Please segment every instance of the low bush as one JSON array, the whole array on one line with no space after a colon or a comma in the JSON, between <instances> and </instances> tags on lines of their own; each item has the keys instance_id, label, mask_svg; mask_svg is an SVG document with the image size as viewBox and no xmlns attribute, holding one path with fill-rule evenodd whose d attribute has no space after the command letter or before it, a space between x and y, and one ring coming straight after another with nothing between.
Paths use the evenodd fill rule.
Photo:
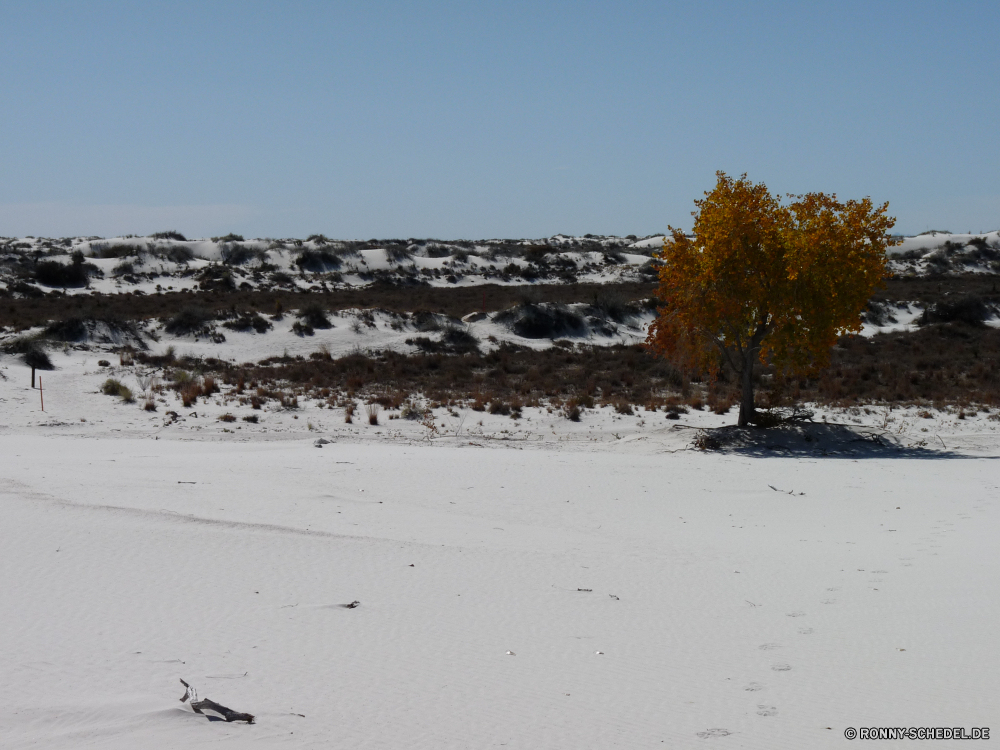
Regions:
<instances>
[{"instance_id":1,"label":"low bush","mask_svg":"<svg viewBox=\"0 0 1000 750\"><path fill-rule=\"evenodd\" d=\"M418 337L406 339L405 343L416 347L421 351L427 353L444 353L459 354L479 352L479 340L465 329L457 328L447 328L438 342L426 337Z\"/></svg>"},{"instance_id":2,"label":"low bush","mask_svg":"<svg viewBox=\"0 0 1000 750\"><path fill-rule=\"evenodd\" d=\"M189 307L182 310L164 324L164 330L173 335L189 335L195 333L202 332L213 318L212 314L201 308Z\"/></svg>"},{"instance_id":3,"label":"low bush","mask_svg":"<svg viewBox=\"0 0 1000 750\"><path fill-rule=\"evenodd\" d=\"M581 315L561 305L524 303L497 314L493 320L509 327L516 335L532 339L547 338L551 339L585 335L587 331L585 321Z\"/></svg>"},{"instance_id":4,"label":"low bush","mask_svg":"<svg viewBox=\"0 0 1000 750\"><path fill-rule=\"evenodd\" d=\"M258 333L264 333L273 327L272 323L265 319L258 313L254 311L240 314L239 316L222 324L226 328L234 331L245 332L250 330L254 330Z\"/></svg>"},{"instance_id":5,"label":"low bush","mask_svg":"<svg viewBox=\"0 0 1000 750\"><path fill-rule=\"evenodd\" d=\"M294 262L301 270L312 273L325 273L338 270L342 265L341 259L333 252L326 250L319 250L305 249L299 255Z\"/></svg>"},{"instance_id":6,"label":"low bush","mask_svg":"<svg viewBox=\"0 0 1000 750\"><path fill-rule=\"evenodd\" d=\"M134 264L130 261L122 261L113 268L112 275L114 277L121 277L131 275L134 273Z\"/></svg>"},{"instance_id":7,"label":"low bush","mask_svg":"<svg viewBox=\"0 0 1000 750\"><path fill-rule=\"evenodd\" d=\"M47 260L38 262L35 267L35 277L39 283L51 287L79 287L86 286L88 282L90 269L88 264L77 262L66 264L56 261Z\"/></svg>"},{"instance_id":8,"label":"low bush","mask_svg":"<svg viewBox=\"0 0 1000 750\"><path fill-rule=\"evenodd\" d=\"M417 404L410 400L408 400L402 404L400 412L400 417L409 420L418 421L424 418L426 411Z\"/></svg>"},{"instance_id":9,"label":"low bush","mask_svg":"<svg viewBox=\"0 0 1000 750\"><path fill-rule=\"evenodd\" d=\"M385 248L387 259L390 263L402 264L413 259L413 254L408 250L406 246L400 245L391 245Z\"/></svg>"},{"instance_id":10,"label":"low bush","mask_svg":"<svg viewBox=\"0 0 1000 750\"><path fill-rule=\"evenodd\" d=\"M164 240L187 241L186 237L178 231L171 230L161 232L157 232L151 235L152 238Z\"/></svg>"},{"instance_id":11,"label":"low bush","mask_svg":"<svg viewBox=\"0 0 1000 750\"><path fill-rule=\"evenodd\" d=\"M193 252L189 247L175 245L167 248L161 251L162 257L171 262L179 264L185 264L191 261L195 257Z\"/></svg>"},{"instance_id":12,"label":"low bush","mask_svg":"<svg viewBox=\"0 0 1000 750\"><path fill-rule=\"evenodd\" d=\"M237 243L224 246L221 251L222 260L224 264L232 266L240 266L252 261L260 259L263 255L262 251L253 248L249 248L244 245Z\"/></svg>"},{"instance_id":13,"label":"low bush","mask_svg":"<svg viewBox=\"0 0 1000 750\"><path fill-rule=\"evenodd\" d=\"M966 296L955 300L943 300L926 309L919 320L920 325L932 323L960 322L970 325L981 325L990 314L990 309L982 298L974 296Z\"/></svg>"},{"instance_id":14,"label":"low bush","mask_svg":"<svg viewBox=\"0 0 1000 750\"><path fill-rule=\"evenodd\" d=\"M68 342L76 342L84 340L88 335L88 329L84 321L79 318L73 317L60 321L54 321L45 328L44 333L45 337L51 339Z\"/></svg>"},{"instance_id":15,"label":"low bush","mask_svg":"<svg viewBox=\"0 0 1000 750\"><path fill-rule=\"evenodd\" d=\"M334 327L327 317L327 312L325 308L316 303L312 303L299 310L297 317L301 320L303 324L315 329L328 329Z\"/></svg>"},{"instance_id":16,"label":"low bush","mask_svg":"<svg viewBox=\"0 0 1000 750\"><path fill-rule=\"evenodd\" d=\"M103 384L101 388L101 392L106 395L119 397L124 401L130 403L134 401L134 397L132 391L118 380L113 378L109 378Z\"/></svg>"}]
</instances>

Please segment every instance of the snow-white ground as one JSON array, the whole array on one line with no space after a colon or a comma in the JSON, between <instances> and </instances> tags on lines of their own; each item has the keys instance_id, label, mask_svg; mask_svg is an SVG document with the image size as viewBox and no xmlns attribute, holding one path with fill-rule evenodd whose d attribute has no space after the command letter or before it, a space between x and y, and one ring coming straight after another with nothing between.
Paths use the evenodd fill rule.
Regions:
<instances>
[{"instance_id":1,"label":"snow-white ground","mask_svg":"<svg viewBox=\"0 0 1000 750\"><path fill-rule=\"evenodd\" d=\"M919 414L913 410L819 413L816 417L884 429L887 439L918 450L880 449L864 442L848 453L704 452L691 449L692 427L730 424L735 418L694 411L669 421L662 412L587 410L578 424L543 409L526 409L521 420L485 413L436 411L432 427L382 414L381 425L344 424L344 412L304 401L299 410L263 410L258 424L216 421L220 413L251 414L218 396L187 411L172 402L153 413L96 392L109 369L95 367L96 353L69 351L44 378L45 413L25 367L9 356L0 361L0 555L5 589L0 601L0 746L5 748L346 747L388 748L843 747L845 728L864 726L996 726L1000 647L994 636L1000 576L996 412ZM210 722L180 703L183 678L206 697L258 717L254 726ZM116 367L110 373L134 386L131 369Z\"/></svg>"}]
</instances>

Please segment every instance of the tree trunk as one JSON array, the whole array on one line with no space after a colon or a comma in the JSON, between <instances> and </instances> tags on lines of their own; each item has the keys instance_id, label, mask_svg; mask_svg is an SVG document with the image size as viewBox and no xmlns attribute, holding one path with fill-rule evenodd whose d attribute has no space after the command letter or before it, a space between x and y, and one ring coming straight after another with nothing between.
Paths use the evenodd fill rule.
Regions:
<instances>
[{"instance_id":1,"label":"tree trunk","mask_svg":"<svg viewBox=\"0 0 1000 750\"><path fill-rule=\"evenodd\" d=\"M745 427L753 422L755 409L754 404L753 367L755 349L748 349L744 359L742 372L740 373L741 379L741 399L738 426Z\"/></svg>"},{"instance_id":2,"label":"tree trunk","mask_svg":"<svg viewBox=\"0 0 1000 750\"><path fill-rule=\"evenodd\" d=\"M745 427L753 423L755 415L753 375L754 365L759 358L762 341L767 332L766 324L760 323L743 353L742 371L739 373L741 382L741 400L738 426Z\"/></svg>"}]
</instances>

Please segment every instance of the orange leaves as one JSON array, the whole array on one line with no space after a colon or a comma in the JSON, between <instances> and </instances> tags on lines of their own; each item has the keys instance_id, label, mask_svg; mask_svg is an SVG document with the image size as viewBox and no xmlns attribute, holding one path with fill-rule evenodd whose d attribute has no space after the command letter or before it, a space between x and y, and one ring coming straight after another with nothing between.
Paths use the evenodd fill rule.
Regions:
<instances>
[{"instance_id":1,"label":"orange leaves","mask_svg":"<svg viewBox=\"0 0 1000 750\"><path fill-rule=\"evenodd\" d=\"M698 201L692 239L673 227L661 254L660 295L665 303L650 331L648 346L683 366L711 370L726 360L739 371L739 363L748 349L789 369L802 371L823 365L839 334L860 330L860 315L872 292L885 276L885 250L892 242L888 233L895 221L887 215L888 204L874 207L870 199L841 202L834 196L816 192L794 197L786 205L774 198L763 184L754 184L744 175L736 180L719 171L715 188Z\"/></svg>"}]
</instances>

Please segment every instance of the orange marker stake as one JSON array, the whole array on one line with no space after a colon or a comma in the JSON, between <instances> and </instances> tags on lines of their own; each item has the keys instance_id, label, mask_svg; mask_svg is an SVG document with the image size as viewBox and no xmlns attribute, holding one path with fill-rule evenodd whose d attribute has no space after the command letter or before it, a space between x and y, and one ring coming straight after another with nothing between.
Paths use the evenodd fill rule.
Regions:
<instances>
[{"instance_id":1,"label":"orange marker stake","mask_svg":"<svg viewBox=\"0 0 1000 750\"><path fill-rule=\"evenodd\" d=\"M42 385L42 379L39 375L39 388L41 403L41 409L44 413L44 401Z\"/></svg>"}]
</instances>

